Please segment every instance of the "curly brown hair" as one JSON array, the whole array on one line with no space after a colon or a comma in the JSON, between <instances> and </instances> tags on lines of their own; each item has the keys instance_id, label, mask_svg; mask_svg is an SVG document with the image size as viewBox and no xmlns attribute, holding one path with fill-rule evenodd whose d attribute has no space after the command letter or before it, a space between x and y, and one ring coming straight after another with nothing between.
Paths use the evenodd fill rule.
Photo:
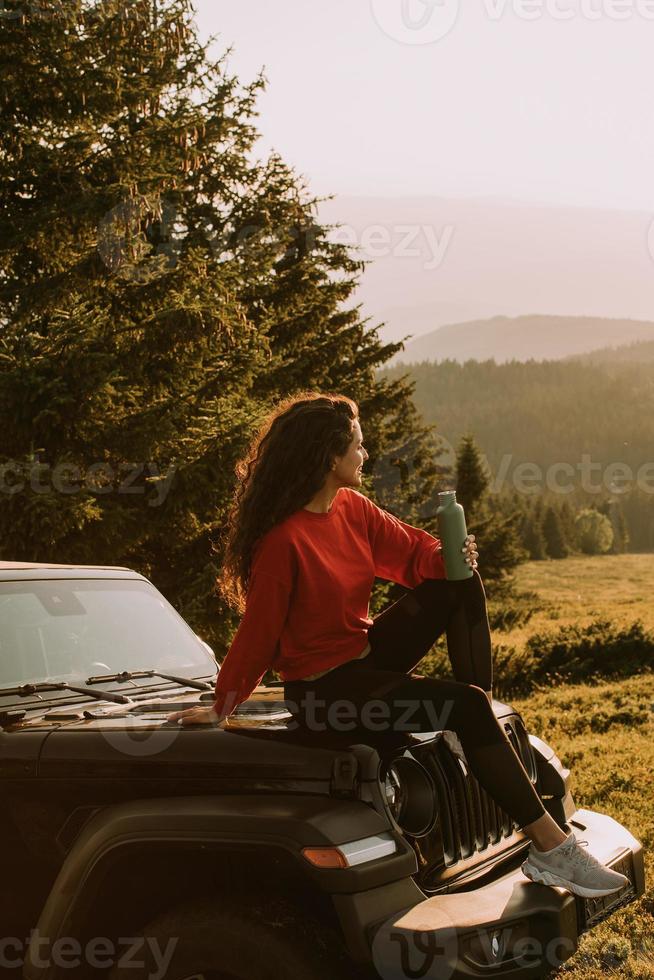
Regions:
<instances>
[{"instance_id":1,"label":"curly brown hair","mask_svg":"<svg viewBox=\"0 0 654 980\"><path fill-rule=\"evenodd\" d=\"M242 613L245 607L253 550L257 542L274 526L309 502L321 488L336 456L345 455L351 442L354 422L359 416L358 404L348 396L303 391L279 400L266 416L244 455L235 465L237 483L223 536L225 540L221 572L216 581L216 589L231 607Z\"/></svg>"}]
</instances>

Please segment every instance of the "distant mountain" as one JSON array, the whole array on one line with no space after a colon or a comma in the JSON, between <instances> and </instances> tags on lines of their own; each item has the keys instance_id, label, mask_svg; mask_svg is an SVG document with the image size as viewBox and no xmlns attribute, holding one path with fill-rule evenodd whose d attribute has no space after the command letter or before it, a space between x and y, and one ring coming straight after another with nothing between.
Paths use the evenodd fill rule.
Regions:
<instances>
[{"instance_id":1,"label":"distant mountain","mask_svg":"<svg viewBox=\"0 0 654 980\"><path fill-rule=\"evenodd\" d=\"M403 363L451 360L462 362L472 359L482 361L493 359L498 364L513 360L555 360L596 351L600 348L643 341L654 344L654 322L623 319L529 315L514 317L498 317L443 326L405 345L405 350L399 352L386 363L390 367Z\"/></svg>"},{"instance_id":2,"label":"distant mountain","mask_svg":"<svg viewBox=\"0 0 654 980\"><path fill-rule=\"evenodd\" d=\"M583 354L574 355L569 359L582 360L586 363L602 365L629 363L647 363L654 362L654 340L626 344L616 347L606 347Z\"/></svg>"},{"instance_id":3,"label":"distant mountain","mask_svg":"<svg viewBox=\"0 0 654 980\"><path fill-rule=\"evenodd\" d=\"M351 302L360 304L371 328L381 325L378 336L385 342L406 339L406 344L439 327L500 316L514 317L532 313L563 317L602 317L654 322L654 239L648 235L653 217L652 211L596 209L487 198L401 197L361 197L338 195L317 205L319 220L333 227L334 238L352 247L355 255L367 263ZM592 346L626 342L613 336Z\"/></svg>"},{"instance_id":4,"label":"distant mountain","mask_svg":"<svg viewBox=\"0 0 654 980\"><path fill-rule=\"evenodd\" d=\"M514 481L514 468L524 461L542 467L533 484L556 494L565 482L556 467L563 463L572 467L573 482L586 487L596 499L622 480L612 464L624 464L631 468L631 475L624 478L629 487L642 492L650 508L651 529L654 536L652 449L654 442L654 392L652 362L586 363L584 359L568 359L497 362L490 360L425 362L382 369L379 373L385 384L391 384L406 373L414 386L413 402L426 424L434 425L447 453L439 461L453 465L461 436L472 433L499 482L498 487L530 495L529 477ZM589 462L601 464L601 469L588 469Z\"/></svg>"}]
</instances>

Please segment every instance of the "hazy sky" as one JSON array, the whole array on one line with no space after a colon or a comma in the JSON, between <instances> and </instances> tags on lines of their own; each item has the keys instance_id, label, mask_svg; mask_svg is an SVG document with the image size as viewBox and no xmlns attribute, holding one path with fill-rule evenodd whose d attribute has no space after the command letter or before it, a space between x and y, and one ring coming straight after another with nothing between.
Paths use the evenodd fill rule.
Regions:
<instances>
[{"instance_id":1,"label":"hazy sky","mask_svg":"<svg viewBox=\"0 0 654 980\"><path fill-rule=\"evenodd\" d=\"M256 0L222 3L216 0L194 0L203 39L218 32L214 55L234 44L228 67L244 81L251 81L263 67L269 87L259 98L260 153L273 148L306 179L314 193L407 195L412 194L491 196L579 205L654 209L654 0L465 0Z\"/></svg>"}]
</instances>

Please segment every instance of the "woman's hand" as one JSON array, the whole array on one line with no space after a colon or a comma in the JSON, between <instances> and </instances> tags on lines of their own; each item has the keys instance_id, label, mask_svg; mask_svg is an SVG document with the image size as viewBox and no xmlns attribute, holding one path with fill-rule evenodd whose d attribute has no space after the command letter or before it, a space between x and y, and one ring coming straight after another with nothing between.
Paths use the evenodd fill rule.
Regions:
<instances>
[{"instance_id":1,"label":"woman's hand","mask_svg":"<svg viewBox=\"0 0 654 980\"><path fill-rule=\"evenodd\" d=\"M461 549L463 553L466 553L466 557L465 561L470 564L474 571L477 567L477 560L479 556L476 548L475 535L471 534L466 537L463 548Z\"/></svg>"},{"instance_id":2,"label":"woman's hand","mask_svg":"<svg viewBox=\"0 0 654 980\"><path fill-rule=\"evenodd\" d=\"M181 720L182 726L184 727L196 724L210 724L216 726L224 719L215 713L212 707L195 706L181 711L174 712L167 716L167 721L176 721Z\"/></svg>"}]
</instances>

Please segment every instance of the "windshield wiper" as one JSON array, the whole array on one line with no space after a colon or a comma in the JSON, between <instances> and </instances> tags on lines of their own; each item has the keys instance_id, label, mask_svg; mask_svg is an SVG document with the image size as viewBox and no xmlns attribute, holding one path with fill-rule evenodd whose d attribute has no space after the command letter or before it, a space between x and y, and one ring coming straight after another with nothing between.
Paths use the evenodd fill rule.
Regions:
<instances>
[{"instance_id":1,"label":"windshield wiper","mask_svg":"<svg viewBox=\"0 0 654 980\"><path fill-rule=\"evenodd\" d=\"M90 684L127 681L137 677L156 677L171 681L181 685L185 685L200 690L211 690L214 686L212 683L195 679L190 679L165 673L161 673L153 670L147 670L143 671L125 671L112 675L99 675L87 678L86 684Z\"/></svg>"},{"instance_id":2,"label":"windshield wiper","mask_svg":"<svg viewBox=\"0 0 654 980\"><path fill-rule=\"evenodd\" d=\"M24 697L44 691L66 690L87 695L97 700L105 700L120 704L132 703L132 699L125 695L97 690L89 687L73 685L63 681L56 682L27 683L17 687L0 689L0 696L17 696Z\"/></svg>"}]
</instances>

